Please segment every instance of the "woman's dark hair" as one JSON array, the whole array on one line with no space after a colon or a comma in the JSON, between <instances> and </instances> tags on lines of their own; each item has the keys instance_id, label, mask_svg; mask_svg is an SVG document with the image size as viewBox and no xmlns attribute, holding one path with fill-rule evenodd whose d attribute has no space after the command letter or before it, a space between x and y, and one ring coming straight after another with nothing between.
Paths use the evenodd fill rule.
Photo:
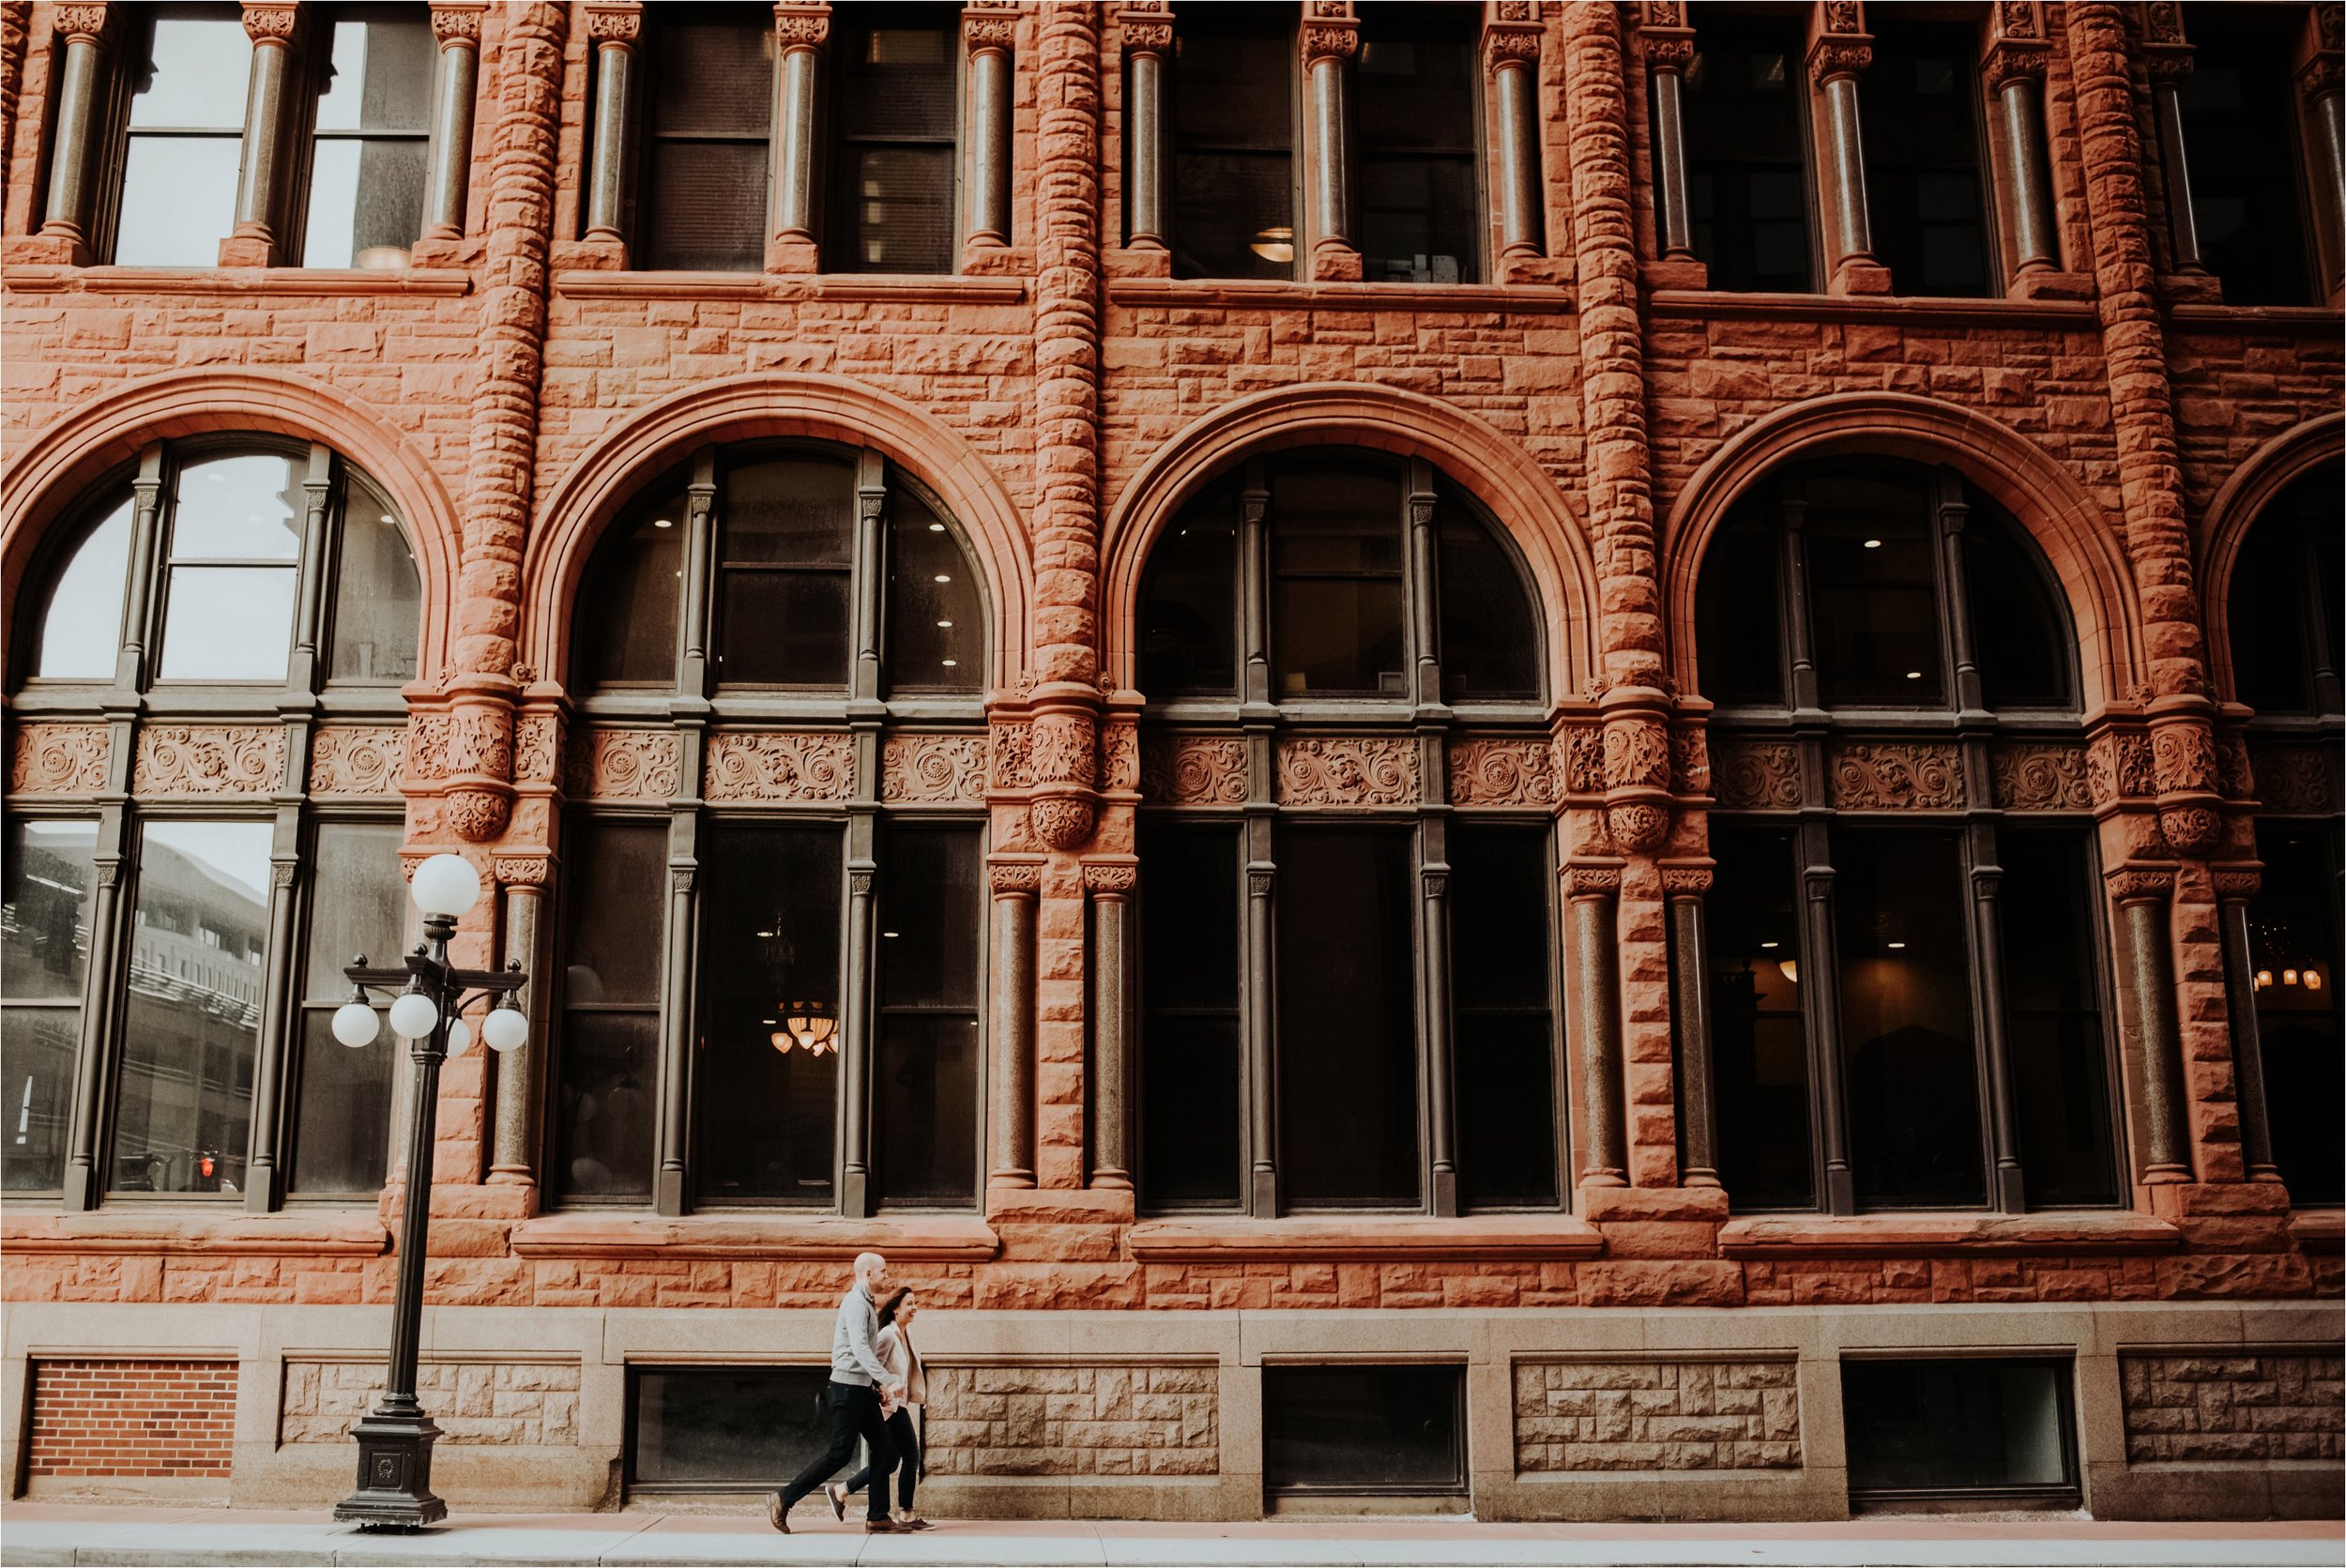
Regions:
<instances>
[{"instance_id":1,"label":"woman's dark hair","mask_svg":"<svg viewBox=\"0 0 2346 1568\"><path fill-rule=\"evenodd\" d=\"M908 1286L899 1286L879 1307L876 1317L876 1326L883 1328L891 1324L900 1305L911 1292Z\"/></svg>"}]
</instances>

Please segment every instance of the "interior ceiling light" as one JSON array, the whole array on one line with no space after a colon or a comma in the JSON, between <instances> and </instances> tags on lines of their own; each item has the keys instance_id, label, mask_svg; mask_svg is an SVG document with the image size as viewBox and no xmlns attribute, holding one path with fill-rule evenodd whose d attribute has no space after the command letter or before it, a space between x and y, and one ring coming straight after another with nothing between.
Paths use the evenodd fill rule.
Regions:
<instances>
[{"instance_id":1,"label":"interior ceiling light","mask_svg":"<svg viewBox=\"0 0 2346 1568\"><path fill-rule=\"evenodd\" d=\"M1295 254L1293 228L1286 226L1276 226L1264 228L1255 236L1249 247L1257 254L1266 260L1280 263L1292 263Z\"/></svg>"}]
</instances>

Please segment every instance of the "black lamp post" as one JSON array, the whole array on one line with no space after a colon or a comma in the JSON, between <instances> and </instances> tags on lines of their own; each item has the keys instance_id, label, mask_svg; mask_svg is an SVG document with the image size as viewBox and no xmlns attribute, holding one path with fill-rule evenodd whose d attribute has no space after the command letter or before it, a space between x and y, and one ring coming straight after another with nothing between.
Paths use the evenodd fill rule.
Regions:
<instances>
[{"instance_id":1,"label":"black lamp post","mask_svg":"<svg viewBox=\"0 0 2346 1568\"><path fill-rule=\"evenodd\" d=\"M438 1429L423 1409L416 1391L436 1119L437 1081L453 1030L469 1032L458 1014L475 1002L493 998L499 1004L481 1021L483 1043L499 1051L513 1049L526 1040L526 1019L509 1000L527 981L517 962L503 972L461 969L449 963L448 948L457 921L480 898L480 879L463 857L444 854L427 860L413 875L412 895L424 916L425 940L398 967L369 967L362 953L344 972L357 990L333 1019L333 1033L345 1046L363 1047L376 1039L381 1025L367 998L368 991L398 992L388 1011L395 1034L407 1041L416 1069L388 1372L381 1402L352 1429L359 1446L357 1489L335 1508L334 1519L372 1529L413 1530L446 1518L447 1504L430 1489L431 1458Z\"/></svg>"}]
</instances>

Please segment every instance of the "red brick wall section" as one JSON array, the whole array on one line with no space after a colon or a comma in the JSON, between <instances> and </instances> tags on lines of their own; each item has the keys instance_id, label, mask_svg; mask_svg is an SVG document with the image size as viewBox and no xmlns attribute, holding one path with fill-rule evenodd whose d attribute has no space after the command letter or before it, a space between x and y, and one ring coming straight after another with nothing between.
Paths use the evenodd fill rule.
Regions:
<instances>
[{"instance_id":1,"label":"red brick wall section","mask_svg":"<svg viewBox=\"0 0 2346 1568\"><path fill-rule=\"evenodd\" d=\"M32 1371L32 1425L28 1469L32 1476L167 1478L230 1475L238 1369L232 1361L170 1360L62 1360L35 1362Z\"/></svg>"}]
</instances>

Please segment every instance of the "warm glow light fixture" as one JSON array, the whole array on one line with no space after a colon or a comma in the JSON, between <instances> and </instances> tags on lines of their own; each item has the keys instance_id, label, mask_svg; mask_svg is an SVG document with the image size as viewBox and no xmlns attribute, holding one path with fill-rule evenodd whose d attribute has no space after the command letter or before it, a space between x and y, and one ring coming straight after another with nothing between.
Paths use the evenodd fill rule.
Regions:
<instances>
[{"instance_id":1,"label":"warm glow light fixture","mask_svg":"<svg viewBox=\"0 0 2346 1568\"><path fill-rule=\"evenodd\" d=\"M1295 254L1293 228L1287 226L1266 227L1258 232L1250 244L1250 249L1257 255L1268 261L1279 263L1288 263L1293 261Z\"/></svg>"},{"instance_id":2,"label":"warm glow light fixture","mask_svg":"<svg viewBox=\"0 0 2346 1568\"><path fill-rule=\"evenodd\" d=\"M770 1044L785 1056L795 1046L813 1056L820 1056L835 1049L834 1037L836 1023L823 1003L812 1001L795 1001L785 1004L781 1013L782 1026L769 1036Z\"/></svg>"}]
</instances>

